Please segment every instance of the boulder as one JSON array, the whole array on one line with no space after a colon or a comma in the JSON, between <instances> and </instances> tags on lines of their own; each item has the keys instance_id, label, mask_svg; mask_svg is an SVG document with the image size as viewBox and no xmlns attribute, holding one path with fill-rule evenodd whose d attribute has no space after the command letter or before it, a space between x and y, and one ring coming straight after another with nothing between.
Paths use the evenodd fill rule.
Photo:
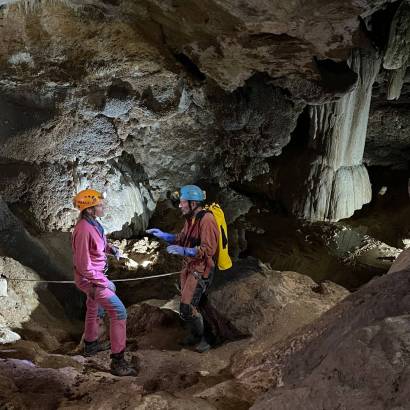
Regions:
<instances>
[{"instance_id":1,"label":"boulder","mask_svg":"<svg viewBox=\"0 0 410 410\"><path fill-rule=\"evenodd\" d=\"M406 408L405 392L408 388L409 377L407 364L409 359L408 354L410 341L408 337L409 319L408 312L410 300L408 296L408 281L409 267L401 265L397 270L374 280L346 298L315 321L300 329L286 340L260 350L261 346L253 346L244 354L238 354L234 360L233 370L238 380L245 388L260 392L269 391L258 399L253 409L269 409L275 402L275 408L281 409L302 408L361 408L365 409Z\"/></svg>"}]
</instances>

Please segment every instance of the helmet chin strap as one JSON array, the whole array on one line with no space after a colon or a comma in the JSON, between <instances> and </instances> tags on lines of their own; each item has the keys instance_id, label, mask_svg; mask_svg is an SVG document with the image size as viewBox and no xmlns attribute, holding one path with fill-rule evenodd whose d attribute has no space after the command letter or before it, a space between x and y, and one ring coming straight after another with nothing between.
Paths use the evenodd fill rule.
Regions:
<instances>
[{"instance_id":1,"label":"helmet chin strap","mask_svg":"<svg viewBox=\"0 0 410 410\"><path fill-rule=\"evenodd\" d=\"M188 203L190 211L186 216L188 218L190 218L194 216L194 213L198 207L198 205L196 201L188 201ZM195 208L192 208L192 202L196 202L196 204Z\"/></svg>"}]
</instances>

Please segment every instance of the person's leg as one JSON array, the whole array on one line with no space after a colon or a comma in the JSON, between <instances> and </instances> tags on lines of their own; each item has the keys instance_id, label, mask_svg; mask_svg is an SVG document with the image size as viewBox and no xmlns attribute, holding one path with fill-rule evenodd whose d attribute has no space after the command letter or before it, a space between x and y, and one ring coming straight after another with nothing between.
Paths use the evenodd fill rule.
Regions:
<instances>
[{"instance_id":1,"label":"person's leg","mask_svg":"<svg viewBox=\"0 0 410 410\"><path fill-rule=\"evenodd\" d=\"M86 306L87 306L85 321L84 340L84 354L87 358L94 355L101 351L108 350L110 346L109 342L101 344L97 341L100 335L100 326L101 318L100 320L101 313L103 314L103 310L98 304L95 299L95 289L90 284L85 288L81 289L87 296Z\"/></svg>"},{"instance_id":2,"label":"person's leg","mask_svg":"<svg viewBox=\"0 0 410 410\"><path fill-rule=\"evenodd\" d=\"M85 325L84 338L85 342L92 342L97 341L98 337L98 324L97 320L98 304L95 299L95 296L92 288L87 293L86 308L87 306L85 321Z\"/></svg>"},{"instance_id":3,"label":"person's leg","mask_svg":"<svg viewBox=\"0 0 410 410\"><path fill-rule=\"evenodd\" d=\"M199 337L199 342L196 346L195 350L201 353L208 351L211 347L208 342L205 336L203 315L199 312L198 307L202 297L208 288L210 283L211 278L205 278L201 277L198 279L198 283L193 296L191 304L193 308L193 314L194 318L192 323L193 331Z\"/></svg>"},{"instance_id":4,"label":"person's leg","mask_svg":"<svg viewBox=\"0 0 410 410\"><path fill-rule=\"evenodd\" d=\"M197 308L201 298L206 289L206 284L208 281L199 276L196 272L187 277L181 294L180 313L181 318L190 326L191 334L182 342L188 345L198 344L195 349L201 353L210 349L210 346L207 342L204 336L204 325L202 316Z\"/></svg>"},{"instance_id":5,"label":"person's leg","mask_svg":"<svg viewBox=\"0 0 410 410\"><path fill-rule=\"evenodd\" d=\"M125 307L120 299L114 292L107 288L98 288L96 295L96 299L101 307L103 308L110 318L110 336L112 353L118 353L125 350L126 342L126 323L127 313Z\"/></svg>"},{"instance_id":6,"label":"person's leg","mask_svg":"<svg viewBox=\"0 0 410 410\"><path fill-rule=\"evenodd\" d=\"M97 298L98 302L104 309L109 316L110 320L110 337L112 354L111 355L111 372L116 375L121 376L134 376L138 373L124 360L124 353L126 345L126 322L127 314L126 309L122 302L114 292L107 288L100 288L97 293L98 294Z\"/></svg>"}]
</instances>

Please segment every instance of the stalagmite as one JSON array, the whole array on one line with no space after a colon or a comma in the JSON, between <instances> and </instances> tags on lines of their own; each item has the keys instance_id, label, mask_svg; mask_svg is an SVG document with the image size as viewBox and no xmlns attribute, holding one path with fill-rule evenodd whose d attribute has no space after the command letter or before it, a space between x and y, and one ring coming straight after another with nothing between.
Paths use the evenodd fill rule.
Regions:
<instances>
[{"instance_id":1,"label":"stalagmite","mask_svg":"<svg viewBox=\"0 0 410 410\"><path fill-rule=\"evenodd\" d=\"M296 215L312 220L337 220L351 216L355 210L360 208L371 200L371 187L367 171L362 162L368 122L372 86L380 66L380 59L374 50L361 50L353 51L350 63L352 70L358 73L358 81L356 89L347 94L337 102L310 108L311 125L310 134L310 147L317 157L312 161L309 173L305 181L307 195L294 203L293 210Z\"/></svg>"}]
</instances>

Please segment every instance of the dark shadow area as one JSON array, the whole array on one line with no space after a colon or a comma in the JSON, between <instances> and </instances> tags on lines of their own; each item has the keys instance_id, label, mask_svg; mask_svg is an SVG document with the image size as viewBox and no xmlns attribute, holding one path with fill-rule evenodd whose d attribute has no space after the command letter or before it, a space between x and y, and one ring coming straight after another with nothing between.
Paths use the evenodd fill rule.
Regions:
<instances>
[{"instance_id":1,"label":"dark shadow area","mask_svg":"<svg viewBox=\"0 0 410 410\"><path fill-rule=\"evenodd\" d=\"M410 239L410 214L408 186L409 170L393 170L387 167L368 167L369 175L372 186L372 192L373 200L368 204L364 205L362 209L357 211L350 219L345 222L352 226L366 226L368 234L389 245L395 247L404 247L403 239Z\"/></svg>"},{"instance_id":2,"label":"dark shadow area","mask_svg":"<svg viewBox=\"0 0 410 410\"><path fill-rule=\"evenodd\" d=\"M182 53L174 53L174 56L178 62L182 64L182 65L185 69L187 73L191 75L193 79L200 81L204 81L206 78L205 74L201 72L199 68L186 54Z\"/></svg>"},{"instance_id":3,"label":"dark shadow area","mask_svg":"<svg viewBox=\"0 0 410 410\"><path fill-rule=\"evenodd\" d=\"M338 93L347 93L353 88L357 81L358 77L357 73L351 70L346 61L340 62L336 62L330 59L320 60L315 57L314 61L319 72L321 77L321 81L324 87L328 91Z\"/></svg>"},{"instance_id":4,"label":"dark shadow area","mask_svg":"<svg viewBox=\"0 0 410 410\"><path fill-rule=\"evenodd\" d=\"M47 101L35 101L34 98L28 95L17 95L10 96L6 94L0 94L0 131L2 144L14 136L34 128L38 128L43 123L51 119L55 116L55 108L51 102Z\"/></svg>"},{"instance_id":5,"label":"dark shadow area","mask_svg":"<svg viewBox=\"0 0 410 410\"><path fill-rule=\"evenodd\" d=\"M369 35L371 39L379 49L383 50L386 48L388 41L390 28L393 17L401 3L401 1L387 2L383 7L371 15L365 22Z\"/></svg>"},{"instance_id":6,"label":"dark shadow area","mask_svg":"<svg viewBox=\"0 0 410 410\"><path fill-rule=\"evenodd\" d=\"M132 87L128 82L120 80L121 79L115 79L112 83L108 89L107 96L109 98L121 100L125 100L127 99L134 94L134 91Z\"/></svg>"}]
</instances>

